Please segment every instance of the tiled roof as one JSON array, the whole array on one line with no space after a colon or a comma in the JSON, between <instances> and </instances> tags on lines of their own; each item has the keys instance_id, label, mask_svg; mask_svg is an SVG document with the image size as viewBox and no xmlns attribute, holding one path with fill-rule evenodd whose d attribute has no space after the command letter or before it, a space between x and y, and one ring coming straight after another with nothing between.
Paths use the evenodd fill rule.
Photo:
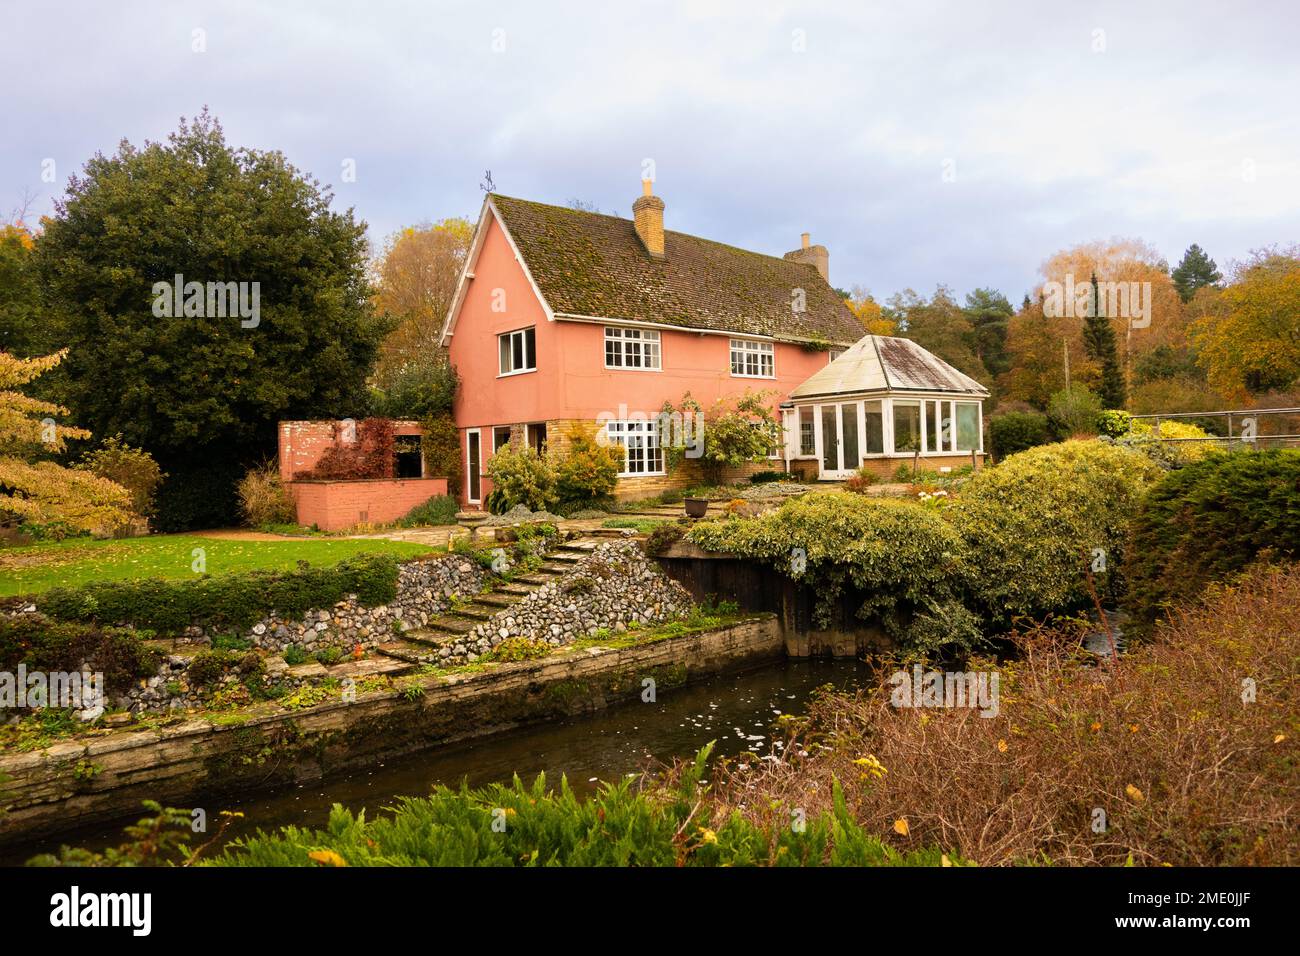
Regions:
<instances>
[{"instance_id":1,"label":"tiled roof","mask_svg":"<svg viewBox=\"0 0 1300 956\"><path fill-rule=\"evenodd\" d=\"M916 391L957 393L986 397L989 391L977 381L962 373L913 341L899 337L867 335L823 368L816 372L792 391L791 399L882 391Z\"/></svg>"},{"instance_id":2,"label":"tiled roof","mask_svg":"<svg viewBox=\"0 0 1300 956\"><path fill-rule=\"evenodd\" d=\"M628 219L496 195L490 196L549 306L558 314L648 322L801 341L820 340L844 346L860 338L863 326L813 266L749 251L665 229L665 259L655 260L647 254ZM804 289L807 311L795 312L791 306L795 288Z\"/></svg>"}]
</instances>

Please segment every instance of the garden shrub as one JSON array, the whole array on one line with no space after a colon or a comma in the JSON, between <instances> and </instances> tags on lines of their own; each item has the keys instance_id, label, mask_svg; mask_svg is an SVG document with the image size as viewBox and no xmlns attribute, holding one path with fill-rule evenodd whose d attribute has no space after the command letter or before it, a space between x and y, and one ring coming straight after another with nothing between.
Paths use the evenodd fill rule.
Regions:
<instances>
[{"instance_id":1,"label":"garden shrub","mask_svg":"<svg viewBox=\"0 0 1300 956\"><path fill-rule=\"evenodd\" d=\"M1052 395L1049 401L1048 412L1049 424L1055 435L1062 437L1094 436L1098 419L1103 410L1102 400L1085 386L1075 384Z\"/></svg>"},{"instance_id":2,"label":"garden shrub","mask_svg":"<svg viewBox=\"0 0 1300 956\"><path fill-rule=\"evenodd\" d=\"M797 476L788 472L768 469L756 472L750 475L748 480L753 484L760 484L776 482L792 482L797 483L801 480Z\"/></svg>"},{"instance_id":3,"label":"garden shrub","mask_svg":"<svg viewBox=\"0 0 1300 956\"><path fill-rule=\"evenodd\" d=\"M1055 442L1057 438L1046 415L1030 412L1010 412L990 417L988 424L991 451L996 459L1000 460L1030 448Z\"/></svg>"},{"instance_id":4,"label":"garden shrub","mask_svg":"<svg viewBox=\"0 0 1300 956\"><path fill-rule=\"evenodd\" d=\"M956 615L949 605L960 598L960 576L966 545L941 514L905 501L871 498L846 492L834 492L789 499L777 510L755 517L702 522L690 531L688 538L706 550L728 552L769 563L786 575L808 584L819 598L814 614L819 626L829 626L841 594L850 587L866 596L856 614L863 619L879 616L890 636L905 641L914 616L922 613ZM969 640L970 631L963 631L953 641Z\"/></svg>"},{"instance_id":5,"label":"garden shrub","mask_svg":"<svg viewBox=\"0 0 1300 956\"><path fill-rule=\"evenodd\" d=\"M209 688L221 682L228 672L232 672L245 682L255 681L261 678L265 671L265 666L261 657L256 651L250 650L240 652L212 649L199 652L191 661L186 672L191 685L200 688Z\"/></svg>"},{"instance_id":6,"label":"garden shrub","mask_svg":"<svg viewBox=\"0 0 1300 956\"><path fill-rule=\"evenodd\" d=\"M411 509L397 524L402 527L436 526L456 524L456 515L460 508L456 499L449 495L437 495Z\"/></svg>"},{"instance_id":7,"label":"garden shrub","mask_svg":"<svg viewBox=\"0 0 1300 956\"><path fill-rule=\"evenodd\" d=\"M281 479L276 462L268 461L249 470L238 484L238 494L242 511L250 527L296 524L296 508L293 498Z\"/></svg>"},{"instance_id":8,"label":"garden shrub","mask_svg":"<svg viewBox=\"0 0 1300 956\"><path fill-rule=\"evenodd\" d=\"M1197 596L1209 582L1222 580L1265 555L1294 561L1300 553L1300 451L1287 449L1222 453L1166 474L1148 493L1133 522L1129 546L1127 608L1133 616L1135 633L1146 631L1167 603L1181 604Z\"/></svg>"},{"instance_id":9,"label":"garden shrub","mask_svg":"<svg viewBox=\"0 0 1300 956\"><path fill-rule=\"evenodd\" d=\"M844 487L846 491L857 493L865 493L867 489L879 481L879 476L866 466L862 466L845 481Z\"/></svg>"},{"instance_id":10,"label":"garden shrub","mask_svg":"<svg viewBox=\"0 0 1300 956\"><path fill-rule=\"evenodd\" d=\"M779 444L780 427L773 414L771 400L775 393L769 390L747 391L742 395L718 399L705 414L704 447L697 460L707 485L720 486L724 469L740 467L750 462L767 459L774 446ZM667 471L674 471L687 452L686 445L694 430L688 426L677 430L682 434L672 434L673 428L660 435ZM680 409L666 401L660 414L668 416L660 421L692 421L692 416L701 414L701 406L688 392L682 400Z\"/></svg>"},{"instance_id":11,"label":"garden shrub","mask_svg":"<svg viewBox=\"0 0 1300 956\"><path fill-rule=\"evenodd\" d=\"M596 441L594 427L587 431L576 430L571 433L567 449L554 462L556 506L561 515L584 509L607 508L612 502L622 464L621 449L613 445L603 445Z\"/></svg>"},{"instance_id":12,"label":"garden shrub","mask_svg":"<svg viewBox=\"0 0 1300 956\"><path fill-rule=\"evenodd\" d=\"M963 540L971 607L986 614L992 622L1004 622L1016 615L1042 616L1079 606L1087 597L1085 571L1094 560L1094 549L1103 549L1106 571L1098 576L1098 587L1117 595L1128 521L1136 511L1144 491L1160 474L1159 468L1143 456L1098 440L1072 441L1032 448L972 476L943 513Z\"/></svg>"},{"instance_id":13,"label":"garden shrub","mask_svg":"<svg viewBox=\"0 0 1300 956\"><path fill-rule=\"evenodd\" d=\"M141 634L124 628L102 628L96 625L49 620L45 615L26 614L13 617L0 617L0 670L14 672L19 664L24 664L28 670L78 672L85 663L92 672L103 672L107 693L120 694L129 690L137 679L154 675L162 660L162 652L144 643Z\"/></svg>"},{"instance_id":14,"label":"garden shrub","mask_svg":"<svg viewBox=\"0 0 1300 956\"><path fill-rule=\"evenodd\" d=\"M1095 425L1097 430L1100 435L1112 438L1117 438L1129 433L1132 425L1132 415L1126 411L1115 409L1109 409L1101 412L1097 417Z\"/></svg>"},{"instance_id":15,"label":"garden shrub","mask_svg":"<svg viewBox=\"0 0 1300 956\"><path fill-rule=\"evenodd\" d=\"M93 582L69 588L55 588L38 596L40 611L56 619L110 624L130 624L170 635L180 632L193 623L233 630L249 626L272 610L298 616L313 608L329 608L352 592L365 607L389 603L396 597L397 561L390 554L366 553L345 560L331 567L315 568L302 563L296 571L257 571L200 577L179 581L156 579Z\"/></svg>"},{"instance_id":16,"label":"garden shrub","mask_svg":"<svg viewBox=\"0 0 1300 956\"><path fill-rule=\"evenodd\" d=\"M642 546L647 555L652 556L663 554L686 534L686 527L676 522L665 522L657 525L649 533Z\"/></svg>"},{"instance_id":17,"label":"garden shrub","mask_svg":"<svg viewBox=\"0 0 1300 956\"><path fill-rule=\"evenodd\" d=\"M499 506L503 511L494 513L503 513L521 504L533 511L546 510L556 502L556 474L550 463L533 449L521 446L512 440L494 453L484 470L493 483L493 493L499 493Z\"/></svg>"},{"instance_id":18,"label":"garden shrub","mask_svg":"<svg viewBox=\"0 0 1300 956\"><path fill-rule=\"evenodd\" d=\"M116 483L126 489L130 495L132 511L139 516L146 517L153 513L155 493L165 476L156 461L147 451L127 445L118 436L105 440L101 447L88 453L82 458L80 467Z\"/></svg>"}]
</instances>

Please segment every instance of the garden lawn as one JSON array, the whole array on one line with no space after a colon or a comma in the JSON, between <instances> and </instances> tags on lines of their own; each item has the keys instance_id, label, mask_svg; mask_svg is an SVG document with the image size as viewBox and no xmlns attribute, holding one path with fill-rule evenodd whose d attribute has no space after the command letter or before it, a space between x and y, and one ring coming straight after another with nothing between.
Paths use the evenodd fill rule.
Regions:
<instances>
[{"instance_id":1,"label":"garden lawn","mask_svg":"<svg viewBox=\"0 0 1300 956\"><path fill-rule=\"evenodd\" d=\"M201 537L190 535L161 535L137 538L103 540L77 539L0 549L0 596L38 593L55 587L81 585L87 582L152 578L181 579L193 576L194 549L203 548L207 573L215 575L260 569L286 570L295 568L300 559L316 566L328 566L363 552L383 551L403 558L438 550L424 544L376 539L308 539L277 541L251 541Z\"/></svg>"}]
</instances>

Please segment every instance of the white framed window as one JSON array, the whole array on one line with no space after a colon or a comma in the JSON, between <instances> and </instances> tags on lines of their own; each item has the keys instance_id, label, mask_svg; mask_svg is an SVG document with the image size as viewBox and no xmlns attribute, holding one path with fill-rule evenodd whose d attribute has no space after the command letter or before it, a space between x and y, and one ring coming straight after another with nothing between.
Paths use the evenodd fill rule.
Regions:
<instances>
[{"instance_id":1,"label":"white framed window","mask_svg":"<svg viewBox=\"0 0 1300 956\"><path fill-rule=\"evenodd\" d=\"M798 412L799 418L799 455L812 458L816 453L814 407L810 405L799 406Z\"/></svg>"},{"instance_id":2,"label":"white framed window","mask_svg":"<svg viewBox=\"0 0 1300 956\"><path fill-rule=\"evenodd\" d=\"M952 451L954 439L952 402L943 400L927 400L923 403L925 407L925 451L935 453Z\"/></svg>"},{"instance_id":3,"label":"white framed window","mask_svg":"<svg viewBox=\"0 0 1300 956\"><path fill-rule=\"evenodd\" d=\"M737 339L730 339L730 365L732 377L774 378L774 343Z\"/></svg>"},{"instance_id":4,"label":"white framed window","mask_svg":"<svg viewBox=\"0 0 1300 956\"><path fill-rule=\"evenodd\" d=\"M661 340L659 331L614 327L605 327L604 334L605 356L605 368L653 370L662 370Z\"/></svg>"},{"instance_id":5,"label":"white framed window","mask_svg":"<svg viewBox=\"0 0 1300 956\"><path fill-rule=\"evenodd\" d=\"M606 434L611 444L617 444L625 450L625 461L621 476L659 475L664 473L664 460L655 421L628 420L606 422Z\"/></svg>"},{"instance_id":6,"label":"white framed window","mask_svg":"<svg viewBox=\"0 0 1300 956\"><path fill-rule=\"evenodd\" d=\"M498 335L499 355L499 375L503 376L536 370L535 339L535 328L530 327Z\"/></svg>"},{"instance_id":7,"label":"white framed window","mask_svg":"<svg viewBox=\"0 0 1300 956\"><path fill-rule=\"evenodd\" d=\"M956 418L956 450L964 452L973 451L982 451L981 405L975 402L956 402L955 406Z\"/></svg>"}]
</instances>

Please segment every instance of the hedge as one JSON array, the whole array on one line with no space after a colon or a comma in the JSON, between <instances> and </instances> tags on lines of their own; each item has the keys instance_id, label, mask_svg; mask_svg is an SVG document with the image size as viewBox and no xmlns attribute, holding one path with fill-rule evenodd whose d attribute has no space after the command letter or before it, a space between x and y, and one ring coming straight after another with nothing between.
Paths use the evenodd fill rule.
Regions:
<instances>
[{"instance_id":1,"label":"hedge","mask_svg":"<svg viewBox=\"0 0 1300 956\"><path fill-rule=\"evenodd\" d=\"M153 579L88 583L77 587L51 589L34 599L42 613L56 619L109 624L128 624L166 634L177 634L193 623L231 629L249 627L272 610L288 615L300 615L311 609L331 607L352 592L365 607L386 604L396 597L397 561L392 555L366 552L327 568L310 567L303 561L296 571L260 571L199 577L181 581Z\"/></svg>"},{"instance_id":2,"label":"hedge","mask_svg":"<svg viewBox=\"0 0 1300 956\"><path fill-rule=\"evenodd\" d=\"M1283 449L1221 453L1168 473L1149 493L1133 523L1130 545L1128 608L1137 634L1148 630L1166 604L1179 604L1197 596L1210 582L1226 579L1262 556L1271 555L1290 560L1300 557L1300 451Z\"/></svg>"},{"instance_id":3,"label":"hedge","mask_svg":"<svg viewBox=\"0 0 1300 956\"><path fill-rule=\"evenodd\" d=\"M1018 615L1041 617L1077 607L1087 601L1086 570L1092 563L1095 549L1102 549L1106 571L1098 576L1098 587L1117 598L1121 582L1117 573L1122 563L1127 527L1146 489L1164 472L1144 455L1095 440L1065 442L1031 449L976 474L964 486L946 513L964 543L968 562L964 571L971 605L995 625Z\"/></svg>"},{"instance_id":4,"label":"hedge","mask_svg":"<svg viewBox=\"0 0 1300 956\"><path fill-rule=\"evenodd\" d=\"M120 628L101 628L96 625L48 620L43 615L26 614L13 617L0 617L0 670L14 672L21 663L30 671L78 673L85 664L92 672L103 672L106 692L123 693L130 689L136 679L153 675L161 664L162 652L145 644L136 632Z\"/></svg>"},{"instance_id":5,"label":"hedge","mask_svg":"<svg viewBox=\"0 0 1300 956\"><path fill-rule=\"evenodd\" d=\"M1086 573L1098 548L1104 552L1106 571L1097 575L1097 586L1112 599L1119 595L1125 533L1144 491L1163 472L1142 454L1092 440L1067 442L1031 449L971 477L947 506L925 506L915 502L872 498L849 493L818 493L791 500L777 510L752 519L734 518L697 524L688 535L698 546L763 561L818 592L817 623L827 626L838 595L849 588L866 595L858 616L879 618L887 631L907 651L970 650L990 630L1003 629L1017 614L1038 618L1075 609L1087 602ZM797 547L806 553L806 570L798 571L791 558Z\"/></svg>"},{"instance_id":6,"label":"hedge","mask_svg":"<svg viewBox=\"0 0 1300 956\"><path fill-rule=\"evenodd\" d=\"M1013 454L1035 447L1052 443L1057 440L1048 417L1043 414L1028 412L1010 412L989 418L988 424L991 450L996 460L1000 461Z\"/></svg>"},{"instance_id":7,"label":"hedge","mask_svg":"<svg viewBox=\"0 0 1300 956\"><path fill-rule=\"evenodd\" d=\"M767 562L786 574L811 586L819 599L814 611L819 626L828 626L840 595L850 587L866 596L857 614L859 618L879 617L890 635L912 646L932 636L936 619L958 627L949 631L947 642L967 645L978 638L978 628L959 608L960 582L959 568L964 565L964 542L939 512L907 501L870 498L846 491L803 496L786 502L780 509L752 518L739 518L699 523L691 531L688 538L706 550L723 551Z\"/></svg>"}]
</instances>

